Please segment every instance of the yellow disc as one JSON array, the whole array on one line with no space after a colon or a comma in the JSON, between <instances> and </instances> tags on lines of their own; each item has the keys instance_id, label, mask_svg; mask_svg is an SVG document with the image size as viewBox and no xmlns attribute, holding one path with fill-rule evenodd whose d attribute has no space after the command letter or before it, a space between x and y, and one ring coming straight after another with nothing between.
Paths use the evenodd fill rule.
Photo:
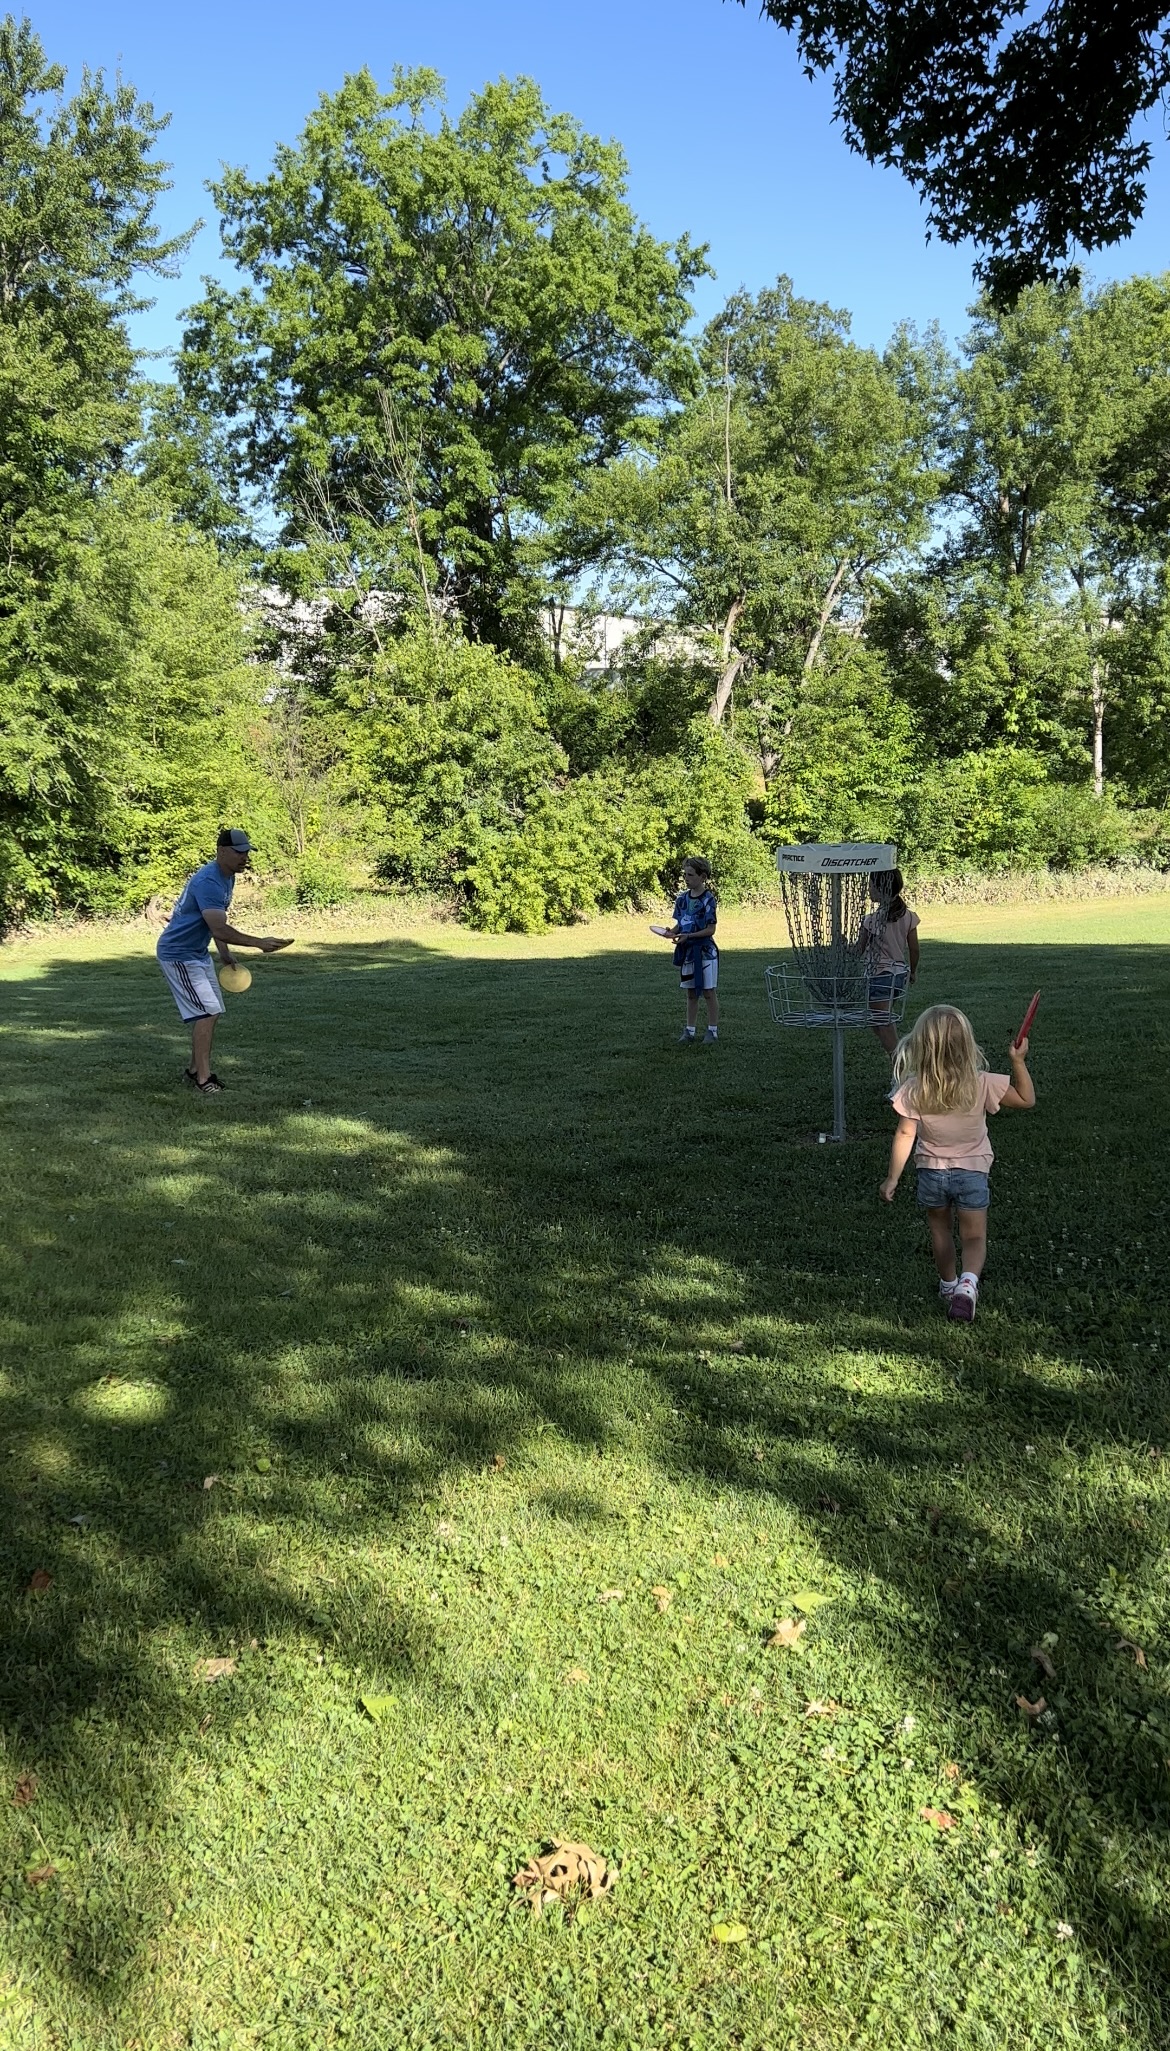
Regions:
<instances>
[{"instance_id":1,"label":"yellow disc","mask_svg":"<svg viewBox=\"0 0 1170 2051\"><path fill-rule=\"evenodd\" d=\"M240 994L248 990L252 981L251 971L245 967L220 965L217 970L218 978L221 988L231 994Z\"/></svg>"}]
</instances>

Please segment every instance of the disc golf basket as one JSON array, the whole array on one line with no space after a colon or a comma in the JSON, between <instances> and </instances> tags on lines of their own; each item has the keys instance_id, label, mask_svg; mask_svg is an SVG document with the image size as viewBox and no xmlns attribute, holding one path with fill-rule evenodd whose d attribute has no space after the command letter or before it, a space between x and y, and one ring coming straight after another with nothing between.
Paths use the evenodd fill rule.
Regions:
<instances>
[{"instance_id":1,"label":"disc golf basket","mask_svg":"<svg viewBox=\"0 0 1170 2051\"><path fill-rule=\"evenodd\" d=\"M863 919L870 910L878 914L872 941L877 942L885 922L886 906L870 902L869 885L872 872L893 869L897 861L896 846L877 844L813 844L777 850L776 856L793 961L766 968L765 976L772 1017L782 1027L833 1031L833 1141L845 1140L844 1031L899 1021L905 1012L906 979L891 978L888 1002L884 991L878 1007L871 994L873 943L861 955L857 949Z\"/></svg>"}]
</instances>

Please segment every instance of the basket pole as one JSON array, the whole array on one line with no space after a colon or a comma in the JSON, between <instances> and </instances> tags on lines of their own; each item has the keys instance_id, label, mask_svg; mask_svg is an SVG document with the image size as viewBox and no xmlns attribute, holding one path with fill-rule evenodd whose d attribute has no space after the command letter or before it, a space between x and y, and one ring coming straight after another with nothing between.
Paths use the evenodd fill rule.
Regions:
<instances>
[{"instance_id":1,"label":"basket pole","mask_svg":"<svg viewBox=\"0 0 1170 2051\"><path fill-rule=\"evenodd\" d=\"M833 1082L834 1120L832 1138L834 1142L844 1141L846 1136L845 1119L845 1085L844 1030L839 1022L833 1026Z\"/></svg>"}]
</instances>

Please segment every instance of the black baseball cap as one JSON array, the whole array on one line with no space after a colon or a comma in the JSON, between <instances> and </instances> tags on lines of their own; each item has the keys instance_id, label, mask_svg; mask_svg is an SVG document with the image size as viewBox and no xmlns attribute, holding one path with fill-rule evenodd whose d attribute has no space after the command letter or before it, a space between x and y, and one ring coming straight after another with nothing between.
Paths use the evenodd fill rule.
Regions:
<instances>
[{"instance_id":1,"label":"black baseball cap","mask_svg":"<svg viewBox=\"0 0 1170 2051\"><path fill-rule=\"evenodd\" d=\"M227 847L239 852L247 853L253 851L253 845L245 831L237 828L232 829L224 828L218 833L217 844L218 849Z\"/></svg>"}]
</instances>

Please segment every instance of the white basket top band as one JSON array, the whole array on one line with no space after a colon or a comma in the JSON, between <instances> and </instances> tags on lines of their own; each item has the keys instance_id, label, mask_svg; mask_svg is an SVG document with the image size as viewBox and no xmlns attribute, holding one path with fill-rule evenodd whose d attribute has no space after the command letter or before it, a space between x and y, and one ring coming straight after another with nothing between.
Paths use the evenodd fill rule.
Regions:
<instances>
[{"instance_id":1,"label":"white basket top band","mask_svg":"<svg viewBox=\"0 0 1170 2051\"><path fill-rule=\"evenodd\" d=\"M892 844L845 843L841 844L809 844L777 849L775 857L777 868L782 873L853 874L894 869L897 865L897 846Z\"/></svg>"}]
</instances>

